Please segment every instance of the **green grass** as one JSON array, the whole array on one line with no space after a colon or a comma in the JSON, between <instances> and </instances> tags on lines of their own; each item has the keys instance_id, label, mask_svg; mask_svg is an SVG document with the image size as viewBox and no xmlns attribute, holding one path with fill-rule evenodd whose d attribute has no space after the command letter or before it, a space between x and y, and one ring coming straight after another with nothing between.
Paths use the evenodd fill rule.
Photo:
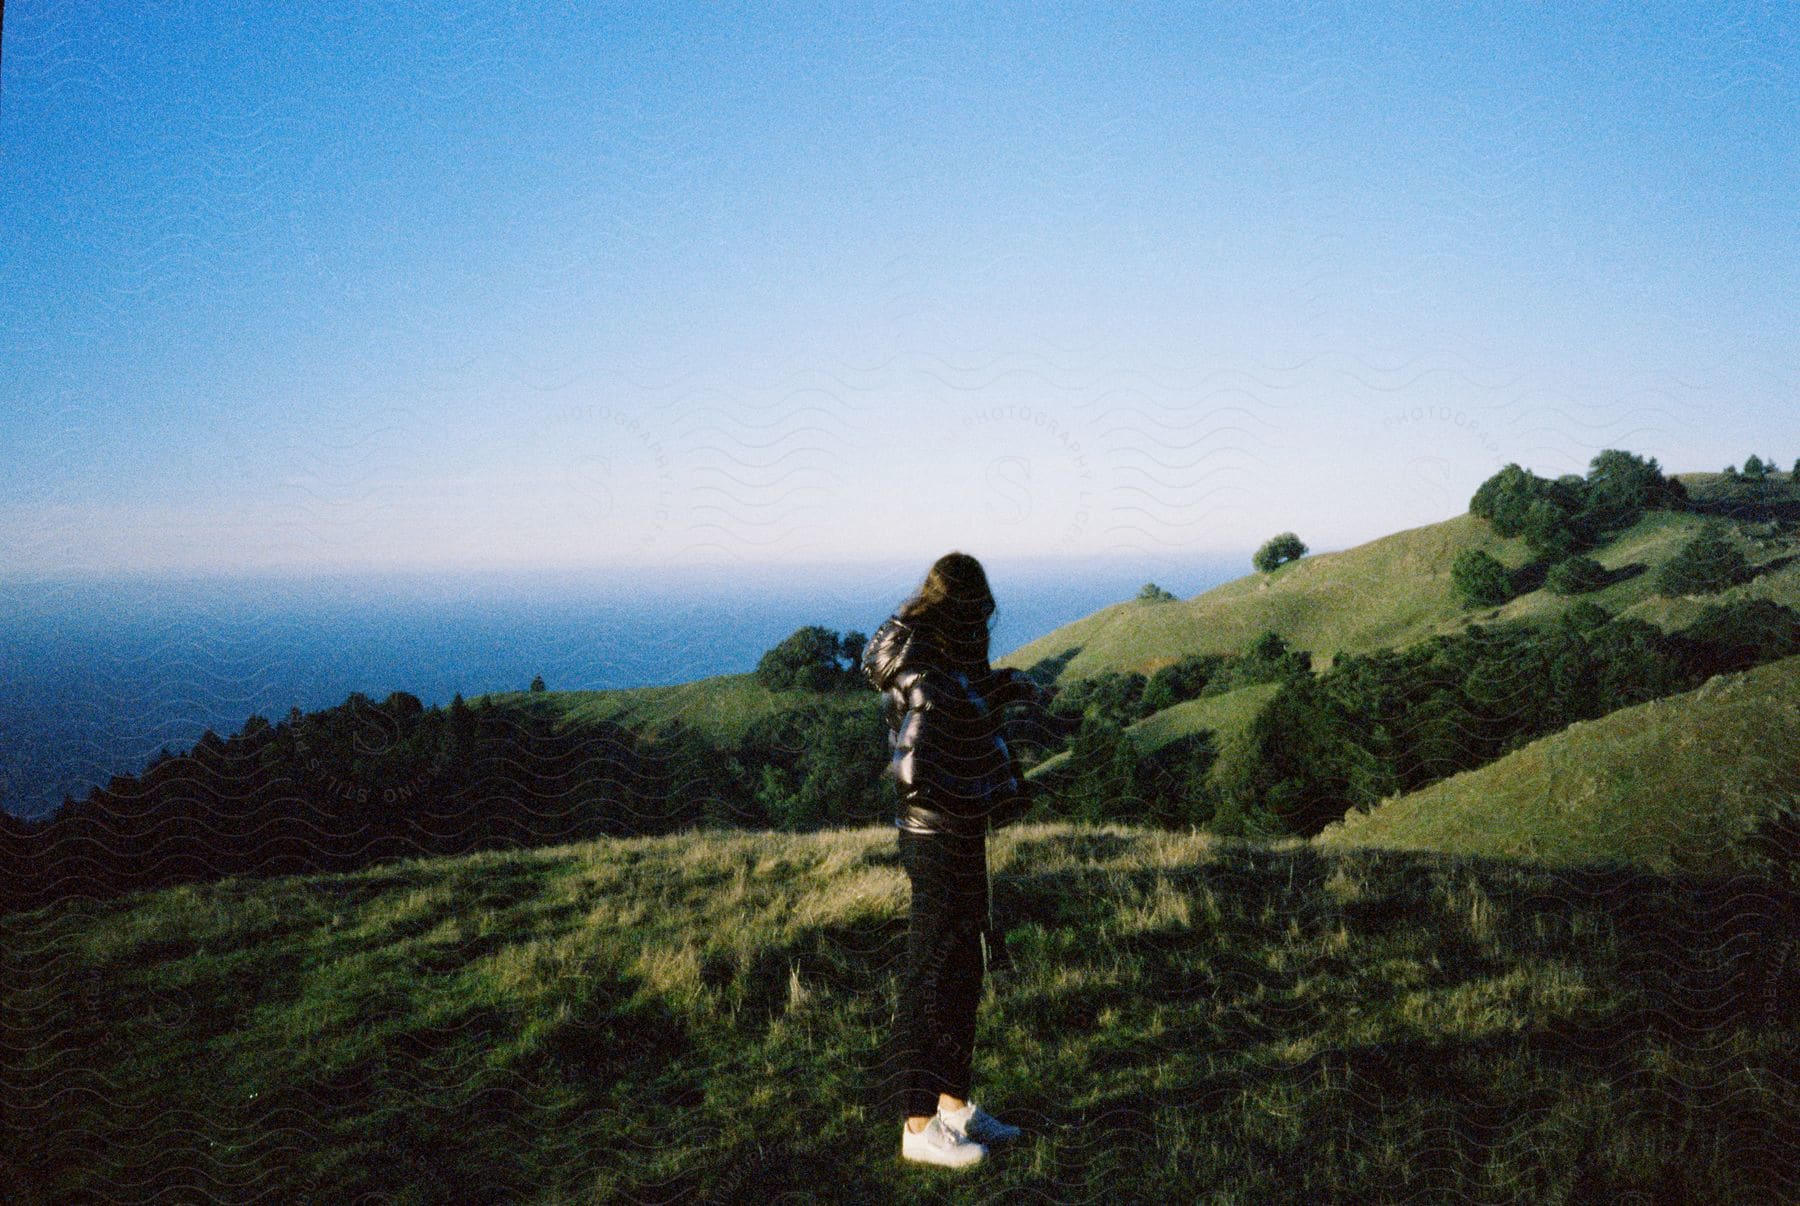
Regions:
<instances>
[{"instance_id":1,"label":"green grass","mask_svg":"<svg viewBox=\"0 0 1800 1206\"><path fill-rule=\"evenodd\" d=\"M1130 730L1144 752L1149 752L1190 733L1204 729L1214 731L1221 742L1247 729L1278 689L1277 683L1263 683L1240 688L1223 694L1186 701L1158 712L1130 726Z\"/></svg>"},{"instance_id":2,"label":"green grass","mask_svg":"<svg viewBox=\"0 0 1800 1206\"><path fill-rule=\"evenodd\" d=\"M1703 873L1743 870L1752 859L1741 838L1776 806L1800 801L1800 657L1790 657L1746 672L1715 677L1693 691L1618 711L1545 737L1493 762L1345 818L1315 839L1325 847L1374 846L1431 850L1562 863L1618 858L1658 870Z\"/></svg>"},{"instance_id":3,"label":"green grass","mask_svg":"<svg viewBox=\"0 0 1800 1206\"><path fill-rule=\"evenodd\" d=\"M1495 538L1484 521L1465 515L1445 522L1397 533L1348 550L1305 557L1268 574L1251 574L1181 602L1123 602L1074 622L1007 654L1000 663L1023 668L1078 648L1061 673L1077 678L1109 670L1149 672L1189 654L1242 652L1262 631L1278 631L1294 646L1313 652L1316 666L1337 652L1398 646L1424 637L1462 616L1448 574L1458 551L1483 548L1511 567L1523 565L1528 556L1522 541Z\"/></svg>"},{"instance_id":4,"label":"green grass","mask_svg":"<svg viewBox=\"0 0 1800 1206\"><path fill-rule=\"evenodd\" d=\"M877 1083L903 949L907 890L888 827L801 835L684 835L381 865L353 874L195 885L105 902L73 902L0 919L1 1189L9 1202L224 1197L320 1201L856 1200L1425 1201L1779 1201L1800 1191L1800 1036L1773 983L1758 978L1784 922L1766 891L1616 870L1549 870L1431 855L1229 843L1194 834L1056 825L1008 829L994 841L995 901L1012 958L981 1009L977 1096L1035 1138L989 1167L959 1175L898 1164L898 1114Z\"/></svg>"},{"instance_id":5,"label":"green grass","mask_svg":"<svg viewBox=\"0 0 1800 1206\"><path fill-rule=\"evenodd\" d=\"M816 702L831 707L851 707L867 703L870 692L820 694L800 691L773 692L760 685L752 673L717 676L669 685L583 691L505 692L474 697L491 701L496 706L528 706L548 708L570 726L609 720L633 728L656 729L678 719L706 737L725 744L735 743L756 720Z\"/></svg>"},{"instance_id":6,"label":"green grass","mask_svg":"<svg viewBox=\"0 0 1800 1206\"><path fill-rule=\"evenodd\" d=\"M1247 730L1260 711L1276 693L1279 684L1265 683L1244 687L1218 695L1185 701L1152 714L1126 727L1140 752L1147 753L1190 733L1205 729L1215 731L1215 748L1225 748ZM1055 754L1027 772L1027 778L1035 780L1041 775L1051 774L1069 761L1069 752L1065 750Z\"/></svg>"},{"instance_id":7,"label":"green grass","mask_svg":"<svg viewBox=\"0 0 1800 1206\"><path fill-rule=\"evenodd\" d=\"M1446 521L1389 535L1347 550L1305 557L1270 574L1250 574L1186 600L1160 603L1133 601L1116 604L1062 627L999 658L995 663L1023 668L1076 651L1060 671L1061 677L1082 677L1110 671L1150 673L1187 655L1242 652L1261 632L1273 630L1314 655L1315 668L1325 668L1338 653L1403 647L1432 636L1459 630L1470 621L1550 621L1577 602L1541 589L1528 590L1499 608L1466 608L1451 586L1450 568L1459 552L1481 548L1515 571L1532 560L1523 540L1497 538L1486 522L1466 513ZM1706 604L1736 597L1768 597L1800 610L1800 559L1800 533L1793 522L1736 521L1749 542L1753 567L1782 566L1743 586L1703 600L1662 600L1653 595L1655 572L1705 522L1702 514L1650 512L1588 554L1621 577L1606 588L1583 597L1613 612L1639 616L1670 629L1689 623ZM1726 484L1718 474L1681 475L1700 504L1740 501L1749 487ZM1800 501L1800 490L1784 480L1770 483L1756 496L1764 502Z\"/></svg>"}]
</instances>

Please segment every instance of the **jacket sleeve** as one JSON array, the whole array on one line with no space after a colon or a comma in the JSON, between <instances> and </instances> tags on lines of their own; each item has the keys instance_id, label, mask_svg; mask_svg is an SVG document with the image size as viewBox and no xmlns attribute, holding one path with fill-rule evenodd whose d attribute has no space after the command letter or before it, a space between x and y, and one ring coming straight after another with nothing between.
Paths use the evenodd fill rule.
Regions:
<instances>
[{"instance_id":1,"label":"jacket sleeve","mask_svg":"<svg viewBox=\"0 0 1800 1206\"><path fill-rule=\"evenodd\" d=\"M924 711L939 705L947 684L932 670L936 664L931 647L903 622L891 618L876 631L865 646L860 665L865 678L879 691L896 693L910 709Z\"/></svg>"},{"instance_id":2,"label":"jacket sleeve","mask_svg":"<svg viewBox=\"0 0 1800 1206\"><path fill-rule=\"evenodd\" d=\"M866 643L860 659L860 669L864 676L877 691L885 691L894 685L911 641L911 630L891 616L875 632Z\"/></svg>"}]
</instances>

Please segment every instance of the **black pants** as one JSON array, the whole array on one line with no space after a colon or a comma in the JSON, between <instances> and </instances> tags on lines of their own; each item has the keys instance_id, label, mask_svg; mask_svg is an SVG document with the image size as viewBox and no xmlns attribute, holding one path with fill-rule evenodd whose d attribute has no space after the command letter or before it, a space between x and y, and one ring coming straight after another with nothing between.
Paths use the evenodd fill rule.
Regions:
<instances>
[{"instance_id":1,"label":"black pants","mask_svg":"<svg viewBox=\"0 0 1800 1206\"><path fill-rule=\"evenodd\" d=\"M912 884L907 959L901 983L894 1056L904 1116L935 1114L940 1092L965 1099L969 1096L976 1013L984 975L981 938L988 916L986 836L916 835L903 830L898 834L899 858Z\"/></svg>"}]
</instances>

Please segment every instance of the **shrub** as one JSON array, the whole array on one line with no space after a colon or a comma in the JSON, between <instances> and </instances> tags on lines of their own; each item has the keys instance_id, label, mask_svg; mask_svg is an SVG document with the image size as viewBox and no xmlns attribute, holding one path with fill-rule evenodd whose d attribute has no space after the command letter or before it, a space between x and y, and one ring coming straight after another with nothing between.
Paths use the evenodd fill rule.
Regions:
<instances>
[{"instance_id":1,"label":"shrub","mask_svg":"<svg viewBox=\"0 0 1800 1206\"><path fill-rule=\"evenodd\" d=\"M1150 676L1140 703L1141 711L1146 715L1200 696L1226 659L1219 655L1189 655L1171 665L1160 668Z\"/></svg>"},{"instance_id":2,"label":"shrub","mask_svg":"<svg viewBox=\"0 0 1800 1206\"><path fill-rule=\"evenodd\" d=\"M1770 599L1749 599L1709 605L1696 621L1678 634L1690 645L1690 657L1699 673L1707 675L1740 670L1800 652L1800 614Z\"/></svg>"},{"instance_id":3,"label":"shrub","mask_svg":"<svg viewBox=\"0 0 1800 1206\"><path fill-rule=\"evenodd\" d=\"M1658 570L1654 586L1659 593L1669 597L1711 593L1724 589L1743 579L1748 573L1747 561L1722 524L1710 523L1704 527Z\"/></svg>"},{"instance_id":4,"label":"shrub","mask_svg":"<svg viewBox=\"0 0 1800 1206\"><path fill-rule=\"evenodd\" d=\"M1466 606L1496 606L1507 601L1511 596L1510 576L1504 565L1487 553L1476 549L1467 549L1458 555L1452 567L1452 581Z\"/></svg>"},{"instance_id":5,"label":"shrub","mask_svg":"<svg viewBox=\"0 0 1800 1206\"><path fill-rule=\"evenodd\" d=\"M1138 601L1153 602L1161 602L1174 601L1177 597L1172 593L1162 588L1150 581L1143 586L1137 596Z\"/></svg>"},{"instance_id":6,"label":"shrub","mask_svg":"<svg viewBox=\"0 0 1800 1206\"><path fill-rule=\"evenodd\" d=\"M1570 556L1560 561L1551 568L1546 578L1546 586L1554 593L1564 596L1582 594L1597 589L1605 583L1607 574L1603 566L1593 559L1582 556Z\"/></svg>"},{"instance_id":7,"label":"shrub","mask_svg":"<svg viewBox=\"0 0 1800 1206\"><path fill-rule=\"evenodd\" d=\"M1143 674L1136 672L1105 671L1098 674L1074 681L1060 690L1051 706L1052 713L1071 721L1076 718L1096 715L1105 718L1122 727L1147 714L1142 704L1148 681Z\"/></svg>"},{"instance_id":8,"label":"shrub","mask_svg":"<svg viewBox=\"0 0 1800 1206\"><path fill-rule=\"evenodd\" d=\"M1269 573L1289 561L1298 559L1307 553L1307 548L1294 532L1284 532L1271 538L1258 550L1253 559L1254 568L1260 572Z\"/></svg>"}]
</instances>

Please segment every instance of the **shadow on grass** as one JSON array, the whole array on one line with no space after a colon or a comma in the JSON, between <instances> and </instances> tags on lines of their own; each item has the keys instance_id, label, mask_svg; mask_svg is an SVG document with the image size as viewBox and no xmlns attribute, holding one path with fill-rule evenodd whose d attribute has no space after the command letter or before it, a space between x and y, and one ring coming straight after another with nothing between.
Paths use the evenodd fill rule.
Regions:
<instances>
[{"instance_id":1,"label":"shadow on grass","mask_svg":"<svg viewBox=\"0 0 1800 1206\"><path fill-rule=\"evenodd\" d=\"M1051 684L1081 651L1083 646L1072 646L1059 653L1041 658L1026 669L1025 673L1041 684Z\"/></svg>"},{"instance_id":2,"label":"shadow on grass","mask_svg":"<svg viewBox=\"0 0 1800 1206\"><path fill-rule=\"evenodd\" d=\"M1208 862L1139 870L1084 868L995 876L993 894L996 921L1003 931L1035 926L1048 933L1103 933L1123 890L1146 898L1160 881L1189 896L1204 888L1223 904L1217 928L1201 923L1146 930L1108 940L1136 952L1191 956L1197 947L1227 968L1295 924L1306 935L1343 927L1353 951L1369 939L1429 931L1442 978L1457 980L1496 974L1508 966L1558 951L1600 961L1642 997L1645 1029L1666 1023L1694 1034L1727 1025L1766 1021L1784 1009L1780 961L1770 956L1796 933L1800 904L1795 892L1764 876L1686 877L1657 875L1620 864L1554 868L1501 860L1389 851L1272 850L1245 845ZM1110 834L1070 835L1019 844L1018 862L1028 866L1034 854L1072 853L1089 858L1116 857L1130 842ZM1464 895L1478 888L1492 921L1453 915ZM1326 881L1342 871L1359 877L1367 888L1334 895ZM1249 968L1270 990L1291 987L1292 975ZM1484 942L1469 934L1470 925L1492 927Z\"/></svg>"},{"instance_id":3,"label":"shadow on grass","mask_svg":"<svg viewBox=\"0 0 1800 1206\"><path fill-rule=\"evenodd\" d=\"M1751 567L1745 581L1752 581L1785 568L1800 559L1800 554L1784 554Z\"/></svg>"},{"instance_id":4,"label":"shadow on grass","mask_svg":"<svg viewBox=\"0 0 1800 1206\"><path fill-rule=\"evenodd\" d=\"M1690 502L1687 509L1696 514L1722 517L1742 521L1759 521L1800 519L1800 497L1756 497L1747 486L1741 496Z\"/></svg>"},{"instance_id":5,"label":"shadow on grass","mask_svg":"<svg viewBox=\"0 0 1800 1206\"><path fill-rule=\"evenodd\" d=\"M1630 563L1613 569L1604 571L1604 576L1599 584L1595 589L1600 590L1637 578L1647 572L1648 568L1645 563Z\"/></svg>"},{"instance_id":6,"label":"shadow on grass","mask_svg":"<svg viewBox=\"0 0 1800 1206\"><path fill-rule=\"evenodd\" d=\"M1247 1129L1235 1143L1269 1144L1268 1159L1295 1163L1275 1179L1307 1200L1327 1200L1348 1166L1380 1154L1382 1127L1428 1128L1432 1136L1408 1154L1406 1196L1465 1197L1475 1188L1570 1202L1623 1188L1673 1201L1716 1198L1701 1162L1652 1161L1642 1179L1598 1147L1601 1124L1677 1141L1743 1088L1720 1078L1718 1053L1734 1030L1761 1036L1793 1021L1793 966L1773 953L1799 931L1796 893L1767 879L1660 876L1617 865L1556 869L1517 863L1386 851L1321 852L1243 847L1210 862L1150 869L1079 868L997 878L995 907L1016 930L1015 950L1041 968L1095 959L1095 935L1106 932L1104 955L1133 960L1142 984L1126 1002L1100 982L1047 988L1041 975L1014 993L1007 1022L1081 1041L1079 1085L1015 1080L1004 1104L1015 1120L1056 1140L1055 1178L1096 1185L1117 1175L1106 1152L1144 1150L1202 1180L1220 1169L1205 1167L1213 1114L1241 1117ZM1102 926L1122 892L1147 902L1171 888L1191 902L1203 888L1222 904L1215 921L1183 916L1134 931ZM1521 1101L1557 1120L1543 1161L1521 1160ZM1283 1109L1300 1109L1310 1132L1337 1137L1338 1149L1284 1140ZM1742 1135L1747 1150L1767 1151L1771 1176L1796 1166L1781 1137ZM1395 1037L1337 1043L1347 1005ZM1732 1137L1779 1105L1751 1099L1719 1125ZM1404 987L1369 971L1367 960L1402 957L1413 966ZM1536 1003L1537 983L1556 988L1557 966L1577 968L1572 996ZM1602 1086L1608 1113L1582 1123L1578 1086ZM1481 992L1506 992L1523 1014L1486 1020ZM1123 1012L1119 1043L1107 1043L1104 1009ZM1685 1083L1678 1069L1689 1063L1718 1090ZM1145 1027L1166 1006L1194 1020ZM1496 1168L1521 1181L1494 1188L1486 1179ZM1342 927L1347 943L1310 945ZM1403 997L1437 1004L1421 1015ZM1294 960L1274 958L1289 939ZM1314 1053L1285 1059L1289 1046Z\"/></svg>"}]
</instances>

